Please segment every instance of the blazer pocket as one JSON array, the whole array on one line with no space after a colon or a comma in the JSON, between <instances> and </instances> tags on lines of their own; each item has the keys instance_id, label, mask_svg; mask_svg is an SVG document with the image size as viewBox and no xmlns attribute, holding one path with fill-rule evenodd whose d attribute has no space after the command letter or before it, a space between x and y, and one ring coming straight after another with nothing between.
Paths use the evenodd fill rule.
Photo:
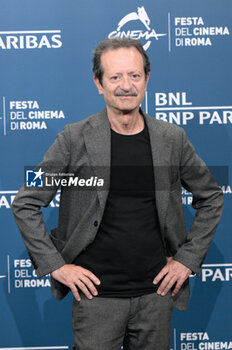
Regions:
<instances>
[{"instance_id":1,"label":"blazer pocket","mask_svg":"<svg viewBox=\"0 0 232 350\"><path fill-rule=\"evenodd\" d=\"M55 236L56 232L56 228L55 228L50 231L50 238L52 241L57 250L60 252L62 251L66 243L66 242L60 239Z\"/></svg>"}]
</instances>

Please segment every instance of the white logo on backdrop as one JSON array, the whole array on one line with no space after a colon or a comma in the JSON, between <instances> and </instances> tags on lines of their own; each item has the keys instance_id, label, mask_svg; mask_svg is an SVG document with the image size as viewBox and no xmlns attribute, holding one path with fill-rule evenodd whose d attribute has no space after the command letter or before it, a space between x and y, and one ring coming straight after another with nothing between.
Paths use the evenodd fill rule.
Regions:
<instances>
[{"instance_id":1,"label":"white logo on backdrop","mask_svg":"<svg viewBox=\"0 0 232 350\"><path fill-rule=\"evenodd\" d=\"M0 191L0 210L9 209L11 209L11 206L14 199L18 191L16 190L8 190L6 191ZM61 191L59 189L56 194L52 200L49 205L51 208L55 208L59 207L60 201L60 195Z\"/></svg>"},{"instance_id":2,"label":"white logo on backdrop","mask_svg":"<svg viewBox=\"0 0 232 350\"><path fill-rule=\"evenodd\" d=\"M138 7L137 12L132 12L126 15L119 21L118 26L116 31L111 32L108 36L109 38L118 37L122 38L125 37L129 37L133 39L139 39L137 40L144 39L146 41L143 47L146 50L150 47L151 43L151 38L155 38L157 41L161 37L168 35L164 33L162 34L158 34L155 30L150 28L150 19L144 7L142 6L143 7ZM132 21L139 21L145 26L146 30L147 31L139 30L127 30L121 31L122 27L123 27L128 23Z\"/></svg>"},{"instance_id":3,"label":"white logo on backdrop","mask_svg":"<svg viewBox=\"0 0 232 350\"><path fill-rule=\"evenodd\" d=\"M23 30L19 31L0 31L0 50L23 49L34 49L49 48L47 49L60 48L62 45L61 30L34 30L28 31Z\"/></svg>"},{"instance_id":4,"label":"white logo on backdrop","mask_svg":"<svg viewBox=\"0 0 232 350\"><path fill-rule=\"evenodd\" d=\"M139 20L144 24L148 31L152 30L149 28L150 20L144 7L138 7L138 12L132 12L122 18L118 25L117 31L120 31L121 27L127 23L134 20Z\"/></svg>"}]
</instances>

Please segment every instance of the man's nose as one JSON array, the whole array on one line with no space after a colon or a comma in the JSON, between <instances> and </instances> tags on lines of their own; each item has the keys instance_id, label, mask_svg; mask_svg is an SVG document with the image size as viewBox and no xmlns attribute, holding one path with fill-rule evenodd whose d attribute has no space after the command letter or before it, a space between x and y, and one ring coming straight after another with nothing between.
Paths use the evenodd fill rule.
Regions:
<instances>
[{"instance_id":1,"label":"man's nose","mask_svg":"<svg viewBox=\"0 0 232 350\"><path fill-rule=\"evenodd\" d=\"M125 77L122 77L120 84L120 88L125 91L127 91L131 89L131 82L129 77L127 76L123 76Z\"/></svg>"}]
</instances>

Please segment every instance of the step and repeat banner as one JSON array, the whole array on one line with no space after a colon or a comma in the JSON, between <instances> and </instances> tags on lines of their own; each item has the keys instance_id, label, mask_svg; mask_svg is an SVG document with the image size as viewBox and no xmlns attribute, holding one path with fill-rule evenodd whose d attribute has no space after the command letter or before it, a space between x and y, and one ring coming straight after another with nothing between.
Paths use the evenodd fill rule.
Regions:
<instances>
[{"instance_id":1,"label":"step and repeat banner","mask_svg":"<svg viewBox=\"0 0 232 350\"><path fill-rule=\"evenodd\" d=\"M104 108L104 101L97 91L92 79L92 53L97 43L108 37L130 37L140 39L151 60L151 77L142 108L153 117L184 128L199 154L211 169L224 193L225 202L224 213L211 247L203 265L201 277L191 277L191 297L188 312L174 311L172 322L171 350L189 350L232 349L232 246L231 223L232 185L231 171L232 163L232 99L231 92L232 70L232 2L228 0L175 0L112 1L106 0L42 0L38 1L24 0L1 0L0 5L0 133L1 161L0 184L0 291L1 303L0 334L0 348L72 349L71 315L72 297L68 296L61 302L55 301L51 294L49 276L37 279L11 212L11 204L19 188L24 181L24 166L33 166L40 162L45 152L66 124L81 120ZM48 231L57 224L60 195L58 191L49 207L42 210ZM182 197L188 229L196 212L191 208L192 195L183 189Z\"/></svg>"}]
</instances>

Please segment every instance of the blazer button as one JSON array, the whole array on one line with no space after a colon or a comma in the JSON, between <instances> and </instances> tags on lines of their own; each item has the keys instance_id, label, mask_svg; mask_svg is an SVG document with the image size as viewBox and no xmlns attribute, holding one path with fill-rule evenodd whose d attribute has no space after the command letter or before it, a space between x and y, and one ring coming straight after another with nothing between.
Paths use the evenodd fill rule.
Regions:
<instances>
[{"instance_id":1,"label":"blazer button","mask_svg":"<svg viewBox=\"0 0 232 350\"><path fill-rule=\"evenodd\" d=\"M98 225L98 221L96 221L98 220L94 221L94 226L97 227Z\"/></svg>"}]
</instances>

